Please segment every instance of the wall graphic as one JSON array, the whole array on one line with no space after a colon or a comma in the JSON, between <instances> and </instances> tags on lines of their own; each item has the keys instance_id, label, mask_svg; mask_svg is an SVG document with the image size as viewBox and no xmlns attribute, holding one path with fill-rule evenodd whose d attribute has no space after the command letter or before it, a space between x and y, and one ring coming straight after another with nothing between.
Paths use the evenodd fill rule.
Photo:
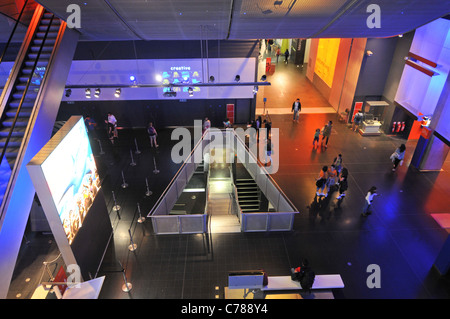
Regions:
<instances>
[{"instance_id":1,"label":"wall graphic","mask_svg":"<svg viewBox=\"0 0 450 319\"><path fill-rule=\"evenodd\" d=\"M340 39L336 39L320 38L319 41L317 55L315 63L315 67L314 72L330 87L332 86L337 57L339 51Z\"/></svg>"}]
</instances>

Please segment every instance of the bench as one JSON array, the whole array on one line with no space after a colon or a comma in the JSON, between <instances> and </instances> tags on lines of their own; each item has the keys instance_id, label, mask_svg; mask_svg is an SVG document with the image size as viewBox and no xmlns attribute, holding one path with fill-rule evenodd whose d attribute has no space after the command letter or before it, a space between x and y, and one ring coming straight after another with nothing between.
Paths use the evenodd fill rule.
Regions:
<instances>
[{"instance_id":1,"label":"bench","mask_svg":"<svg viewBox=\"0 0 450 319\"><path fill-rule=\"evenodd\" d=\"M289 290L301 290L302 288L298 281L293 281L290 276L268 276L268 285L261 288L262 291ZM331 289L344 288L344 284L340 275L336 274L329 275L316 275L315 278L314 283L311 289Z\"/></svg>"}]
</instances>

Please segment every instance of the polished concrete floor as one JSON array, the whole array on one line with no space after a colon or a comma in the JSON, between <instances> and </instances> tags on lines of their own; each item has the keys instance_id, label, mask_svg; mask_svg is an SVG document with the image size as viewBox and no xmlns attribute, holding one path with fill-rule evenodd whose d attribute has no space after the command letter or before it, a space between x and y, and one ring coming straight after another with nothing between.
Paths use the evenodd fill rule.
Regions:
<instances>
[{"instance_id":1,"label":"polished concrete floor","mask_svg":"<svg viewBox=\"0 0 450 319\"><path fill-rule=\"evenodd\" d=\"M263 268L270 276L288 276L290 268L298 266L302 258L307 258L317 274L340 274L346 287L332 292L335 299L448 299L450 295L450 279L439 275L431 268L450 230L441 226L433 216L447 213L450 206L450 161L446 162L442 171L422 173L409 166L416 141L408 141L405 162L396 172L392 172L389 156L402 141L390 136L364 137L352 131L332 113L315 113L301 114L298 123L292 122L291 115L270 113L274 128L279 128L279 170L272 176L300 212L296 216L293 231L270 233L214 233L206 235L153 235L150 218L141 224L136 222L138 202L144 216L150 211L181 165L171 163L170 154L173 145L177 142L170 139L171 129L160 129L159 150L151 149L145 132L140 130L126 130L119 132L119 141L114 147L104 142L104 156L94 148L114 232L114 239L107 251L98 276L107 276L99 298L106 299L224 299L229 271ZM58 255L50 234L32 236L29 243L24 243L8 299L29 298L34 288L29 283L36 283L42 272L41 260L50 260ZM315 193L315 179L323 165L330 165L339 152L343 155L344 166L349 170L349 189L340 207L336 206L335 194L328 197L318 205ZM321 127L328 119L334 122L328 148L312 148L314 129ZM374 201L372 214L366 217L360 216L367 190L373 185L377 186L380 194ZM381 288L369 288L366 281L369 276L368 267L375 264L381 268ZM130 148L133 152L135 137L142 154L134 154L135 166L131 166ZM130 242L129 229L138 248L133 252L128 249ZM113 211L112 190L121 209L118 213ZM133 286L129 292L123 292L124 278ZM153 194L146 197L145 177ZM122 172L129 187L122 188Z\"/></svg>"}]
</instances>

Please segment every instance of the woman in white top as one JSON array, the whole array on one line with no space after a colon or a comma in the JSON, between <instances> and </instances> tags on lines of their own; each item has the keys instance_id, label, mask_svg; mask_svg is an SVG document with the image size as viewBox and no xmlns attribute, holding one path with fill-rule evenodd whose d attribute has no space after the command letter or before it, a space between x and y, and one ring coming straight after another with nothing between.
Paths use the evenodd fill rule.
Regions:
<instances>
[{"instance_id":1,"label":"woman in white top","mask_svg":"<svg viewBox=\"0 0 450 319\"><path fill-rule=\"evenodd\" d=\"M392 171L395 171L399 164L402 163L404 158L406 147L404 144L400 144L402 145L398 148L396 150L391 156L391 159L393 163L393 166Z\"/></svg>"},{"instance_id":2,"label":"woman in white top","mask_svg":"<svg viewBox=\"0 0 450 319\"><path fill-rule=\"evenodd\" d=\"M372 186L369 190L365 198L365 203L362 214L360 215L365 216L366 216L372 213L370 211L371 204L374 198L374 196L378 195L376 192L377 188L374 186Z\"/></svg>"}]
</instances>

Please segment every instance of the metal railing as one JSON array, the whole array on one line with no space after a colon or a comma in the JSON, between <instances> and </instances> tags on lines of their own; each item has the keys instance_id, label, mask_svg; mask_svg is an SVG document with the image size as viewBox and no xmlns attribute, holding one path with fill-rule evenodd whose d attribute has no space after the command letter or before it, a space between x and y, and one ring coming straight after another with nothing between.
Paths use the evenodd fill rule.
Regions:
<instances>
[{"instance_id":1,"label":"metal railing","mask_svg":"<svg viewBox=\"0 0 450 319\"><path fill-rule=\"evenodd\" d=\"M26 0L20 12L19 16L16 21L6 44L1 56L0 57L0 64L2 63L8 49L13 37L14 37L17 27L19 24L26 7L28 3L28 0Z\"/></svg>"}]
</instances>

